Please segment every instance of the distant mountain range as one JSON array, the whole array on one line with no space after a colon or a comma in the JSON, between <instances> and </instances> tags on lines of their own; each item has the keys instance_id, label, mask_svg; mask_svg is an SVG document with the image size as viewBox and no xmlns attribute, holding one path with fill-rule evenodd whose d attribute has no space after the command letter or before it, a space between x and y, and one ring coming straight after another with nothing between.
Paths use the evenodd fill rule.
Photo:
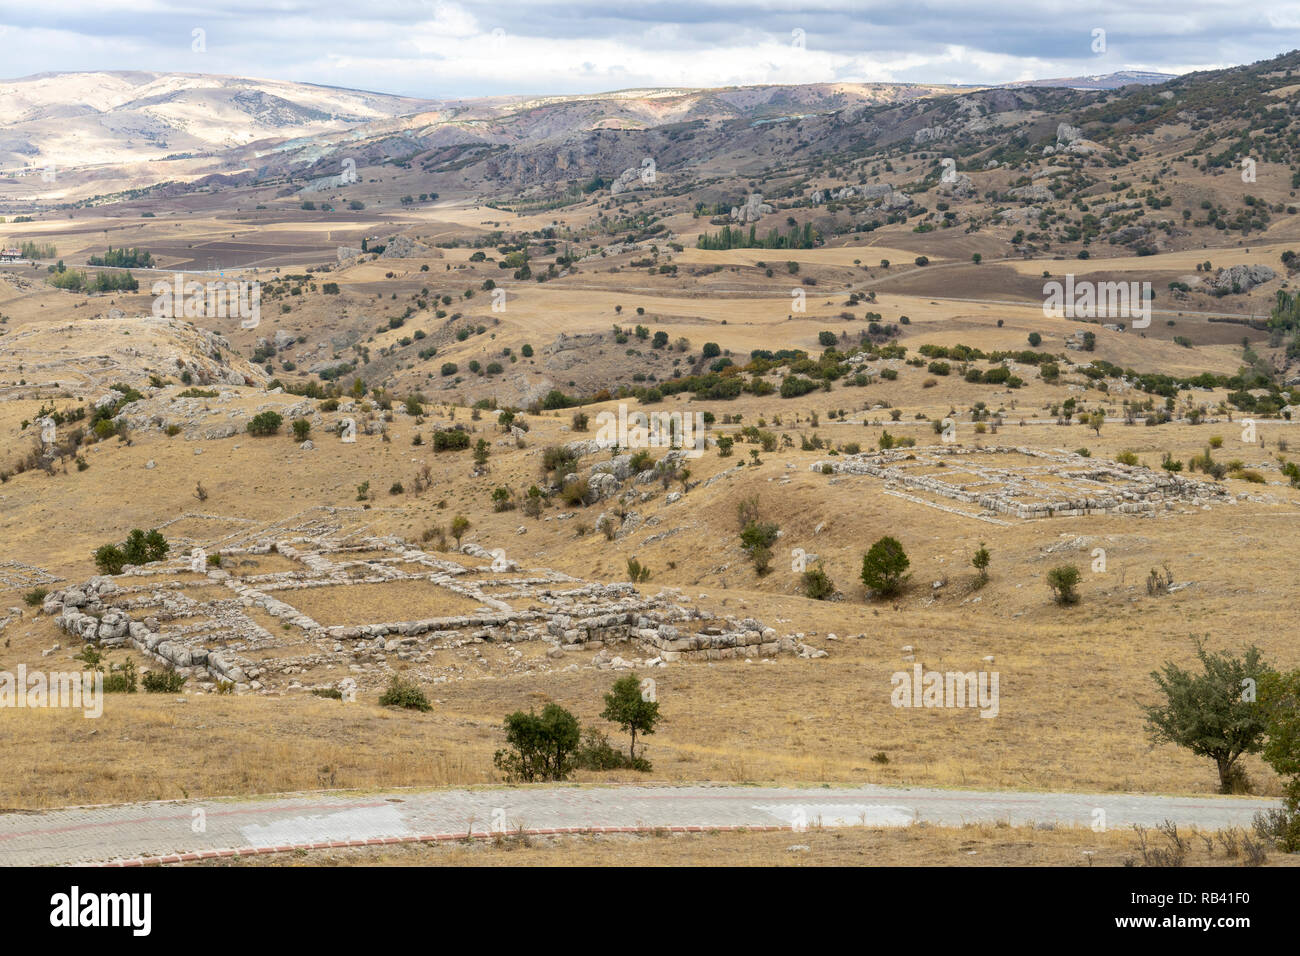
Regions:
<instances>
[{"instance_id":1,"label":"distant mountain range","mask_svg":"<svg viewBox=\"0 0 1300 956\"><path fill-rule=\"evenodd\" d=\"M66 167L159 160L170 155L221 151L257 142L344 128L419 111L427 107L424 100L296 83L191 74L164 74L145 72L42 73L18 80L0 81L0 101L6 105L0 120L0 169L53 164Z\"/></svg>"},{"instance_id":2,"label":"distant mountain range","mask_svg":"<svg viewBox=\"0 0 1300 956\"><path fill-rule=\"evenodd\" d=\"M1131 85L1153 85L1163 83L1177 78L1177 74L1126 70L1107 74L1021 81L1001 85L1008 87L1036 87L1065 88L1081 90L1107 90L1116 89Z\"/></svg>"},{"instance_id":3,"label":"distant mountain range","mask_svg":"<svg viewBox=\"0 0 1300 956\"><path fill-rule=\"evenodd\" d=\"M590 95L495 97L439 101L289 82L194 74L125 71L41 74L0 83L0 101L7 106L0 120L0 171L152 162L169 158L213 157L250 147L267 151L285 144L306 159L295 140L341 133L362 138L415 132L425 146L475 142L503 145L559 139L589 131L647 129L701 121L769 121L871 106L885 106L978 88L935 84L839 83L706 89L637 89ZM1111 89L1133 83L1158 83L1173 77L1162 74L1127 71L1103 76L1065 78L1007 84L1011 87L1067 87L1079 89Z\"/></svg>"}]
</instances>

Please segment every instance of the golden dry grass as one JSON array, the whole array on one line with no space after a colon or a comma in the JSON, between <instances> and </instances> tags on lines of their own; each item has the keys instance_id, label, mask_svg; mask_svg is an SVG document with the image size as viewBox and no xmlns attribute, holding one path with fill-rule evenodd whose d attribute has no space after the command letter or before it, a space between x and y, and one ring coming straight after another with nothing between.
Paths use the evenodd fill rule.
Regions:
<instances>
[{"instance_id":1,"label":"golden dry grass","mask_svg":"<svg viewBox=\"0 0 1300 956\"><path fill-rule=\"evenodd\" d=\"M1046 830L979 825L952 829L924 825L898 829L835 828L801 832L610 835L550 837L506 836L493 840L310 851L217 860L185 865L226 867L245 866L597 866L636 867L711 866L941 866L945 867L1052 866L1080 867L1142 865L1137 835L1129 830L1099 834L1079 827ZM1181 833L1191 839L1184 866L1244 866L1243 855L1227 856L1221 844L1209 848L1197 834ZM1269 854L1265 866L1299 866L1300 855ZM1148 845L1164 845L1163 839L1148 832Z\"/></svg>"},{"instance_id":2,"label":"golden dry grass","mask_svg":"<svg viewBox=\"0 0 1300 956\"><path fill-rule=\"evenodd\" d=\"M872 478L831 480L807 471L816 451L763 453L765 463L666 506L660 497L636 509L666 522L612 543L575 534L574 524L490 512L484 491L447 468L424 497L399 496L361 515L376 529L418 540L420 530L463 510L474 522L469 538L526 563L616 581L632 554L654 571L647 588L682 586L703 608L760 619L831 653L827 660L682 664L656 674L667 723L648 741L658 780L862 781L960 786L1209 792L1215 780L1209 764L1168 746L1152 747L1143 733L1141 706L1154 700L1149 673L1167 659L1192 662L1191 633L1210 634L1216 648L1258 643L1277 666L1295 667L1288 583L1297 571L1289 531L1300 520L1295 493L1273 484L1262 489L1286 505L1220 505L1153 518L1099 516L993 525L890 498ZM503 714L554 698L594 722L611 675L586 671L453 682L432 692L443 702L426 718L298 700L191 697L189 705L145 698L113 701L99 723L30 712L0 713L0 735L23 766L63 769L7 780L6 804L31 805L288 789L315 785L320 767L337 764L348 785L465 783L489 780ZM18 476L5 485L14 552L75 580L94 572L87 557L96 544L191 507L193 448L162 436L142 436L133 447L103 445L88 473ZM325 446L307 468L282 469L286 439L204 442L208 509L279 519L286 499L347 505L360 474L377 485L409 468L409 449L364 435L355 446ZM999 718L981 721L974 712L895 710L889 703L890 675L905 668L903 644L930 669L981 669L988 654L1002 677ZM1166 449L1182 459L1200 450L1210 434L1233 435L1228 426L1105 427L1100 434L1050 425L1007 427L987 440L1047 447L1088 445L1098 457L1131 448L1152 465ZM781 551L773 573L759 580L739 547L734 514L740 499L757 494L765 516L785 531L781 546L817 552L845 601L809 602ZM899 537L912 559L913 585L897 603L866 602L857 579L863 549L883 533ZM535 418L530 449L494 452L492 484L534 482L538 447L564 438L557 415ZM40 651L65 638L30 612L10 627L0 665L40 664ZM825 400L761 401L748 397L731 406L749 421L779 412L795 439ZM351 624L353 588L281 592L280 596L308 612ZM1082 604L1065 610L1052 605L1042 576L1061 562L1083 568ZM427 605L375 586L369 620L424 616ZM1167 563L1187 590L1157 598L1145 594L1146 571ZM443 777L414 742L427 734L452 751L455 773ZM994 554L990 584L975 592L969 558L982 540ZM875 443L881 428L825 424L819 434ZM734 466L744 451L734 458L707 456L690 465L700 479ZM327 744L339 732L359 735L365 746L336 758ZM154 736L132 733L136 712L176 727ZM1276 792L1271 775L1252 757L1246 766L1265 793ZM1237 444L1231 453L1258 465L1268 453ZM122 499L115 489L143 480L150 492ZM1264 424L1261 430L1271 449L1286 427ZM683 531L651 546L644 540L669 526ZM1106 551L1106 572L1092 573L1096 547ZM259 734L285 742L269 759ZM885 768L868 760L877 751L890 756ZM1259 488L1229 479L1233 492ZM555 666L589 659L572 653Z\"/></svg>"},{"instance_id":3,"label":"golden dry grass","mask_svg":"<svg viewBox=\"0 0 1300 956\"><path fill-rule=\"evenodd\" d=\"M482 607L480 602L458 594L429 581L398 581L380 583L358 584L342 587L322 587L276 591L273 596L293 606L323 626L352 625L381 622L447 617L471 613Z\"/></svg>"},{"instance_id":4,"label":"golden dry grass","mask_svg":"<svg viewBox=\"0 0 1300 956\"><path fill-rule=\"evenodd\" d=\"M1258 643L1276 666L1296 667L1292 584L1300 567L1292 542L1300 498L1276 471L1281 442L1300 434L1287 422L1261 422L1262 444L1240 442L1240 423L1084 428L1031 423L1067 397L1117 413L1125 395L1027 381L1018 391L971 385L906 366L896 381L785 400L747 395L731 403L666 400L658 410L709 410L789 435L795 448L762 454L762 463L666 505L662 492L631 506L651 523L615 543L575 533L602 509L581 509L574 521L536 520L490 510L490 489L538 482L541 448L573 439L567 411L531 417L527 448L500 447L491 412L474 421L462 407L453 419L493 443L490 476L471 479L468 453L437 455L410 442L417 425L398 416L386 441L364 434L352 445L318 433L310 453L284 437L190 442L147 431L87 448L88 471L17 475L0 488L6 554L75 582L93 574L93 548L196 509L226 517L178 522L168 534L206 542L319 505L356 509L346 521L413 541L462 512L472 521L469 539L525 565L618 582L633 554L654 573L646 588L681 587L701 608L758 619L830 652L822 661L683 663L655 673L666 723L647 741L656 781L873 782L1007 788L1211 792L1215 778L1209 763L1146 739L1141 707L1154 699L1150 672L1166 660L1193 661L1190 633L1209 634L1216 648ZM17 769L0 781L0 805L24 807L343 786L449 785L490 782L504 714L555 699L594 724L613 674L589 670L509 677L484 666L481 676L428 688L436 709L426 716L304 698L113 698L99 722L54 712L0 711L0 746ZM714 340L743 358L753 348L817 348L819 330L856 333L864 322L839 320L847 288L881 288L872 309L890 323L907 314L903 345L964 343L987 350L1025 348L1031 331L1054 353L1080 324L1044 317L1039 306L951 301L926 294L998 298L996 277L1060 274L1078 263L998 263L979 276L955 239L946 257L899 227L825 249L778 256L754 250L681 253L680 264L719 263L723 272L669 282L602 261L556 283L518 285L492 333L442 348L431 367L569 334L643 322L700 344ZM1088 450L1101 459L1129 450L1154 467L1165 452L1185 461L1217 434L1226 440L1217 457L1262 469L1267 486L1228 479L1229 491L1271 495L1277 503L1184 507L1156 518L1090 517L994 525L893 498L872 478L831 480L808 469L824 452L797 452L801 434L874 447L884 431L934 441L928 421L958 411L960 442ZM905 667L904 644L930 669L980 669L989 654L1003 681L1000 717L891 708L889 676ZM1168 337L1200 320L1140 335L1097 330L1096 358L1143 370L1236 372L1238 338L1185 350ZM276 593L325 624L439 615L422 584ZM499 273L494 264L468 269L467 250L450 250L421 275L415 262L370 262L333 276L357 295L474 286ZM912 560L913 586L896 602L866 602L858 578L864 549L885 533L901 539ZM1282 219L1266 245L1089 262L1088 269L1186 271L1206 257L1220 264L1274 260L1295 226ZM772 574L758 578L738 545L735 505L752 494L784 532ZM14 318L5 328L54 327L87 299L42 289L22 297L0 281L0 307ZM29 612L5 631L0 666L41 665L41 652L66 637ZM787 557L794 546L819 554L843 601L806 600ZM753 263L790 258L820 282L808 290L808 313L793 314L787 289L766 281ZM426 228L456 231L491 220L536 229L550 220L465 207L426 215ZM14 448L31 437L20 428L52 395L36 390L0 405L0 432ZM1085 570L1080 606L1054 607L1042 578L1049 567L1066 562ZM315 297L281 322L325 336L340 327L336 303ZM221 238L230 224L218 216L149 226L190 242ZM998 434L977 435L964 414L978 400L1007 417ZM1168 564L1186 591L1150 598L1143 587L1148 570ZM725 460L712 453L690 464L694 483L746 461L750 445ZM434 482L424 495L384 493L428 461ZM984 541L994 556L989 585L975 591L969 557ZM424 314L366 341L375 351L436 320ZM399 388L435 388L425 364L398 371ZM99 219L66 240L70 253L98 246ZM288 569L287 559L271 555L233 569L241 575ZM1255 757L1245 761L1261 792L1277 793L1276 781ZM250 413L269 397L246 391L220 410ZM108 347L90 322L75 348L94 356ZM433 400L423 431L453 423L451 407ZM298 225L266 231L267 239L292 249ZM664 376L672 359L649 351L637 361ZM228 329L244 355L260 332ZM487 320L484 295L455 306ZM125 306L148 311L144 295L119 297ZM3 607L20 604L19 588L0 592ZM590 654L570 654L555 665L588 664ZM1106 571L1092 572L1096 548L1106 551ZM936 265L907 271L922 250ZM828 413L841 408L855 424L832 423ZM597 371L615 355L582 357ZM347 241L317 224L320 242ZM356 501L361 482L370 481L372 501ZM25 374L0 360L6 382ZM1193 397L1214 406L1221 390ZM270 630L280 622L248 612ZM210 499L193 498L200 479Z\"/></svg>"}]
</instances>

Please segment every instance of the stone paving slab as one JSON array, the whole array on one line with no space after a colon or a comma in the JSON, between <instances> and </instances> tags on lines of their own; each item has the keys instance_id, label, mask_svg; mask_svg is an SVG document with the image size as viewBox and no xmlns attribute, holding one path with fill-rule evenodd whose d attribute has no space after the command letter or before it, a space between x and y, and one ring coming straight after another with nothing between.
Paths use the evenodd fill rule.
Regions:
<instances>
[{"instance_id":1,"label":"stone paving slab","mask_svg":"<svg viewBox=\"0 0 1300 956\"><path fill-rule=\"evenodd\" d=\"M158 858L290 850L294 848L450 839L524 829L528 832L673 829L699 830L852 826L904 826L919 822L946 825L1007 822L1013 825L1154 826L1168 820L1206 830L1250 826L1255 813L1278 805L1270 801L1227 797L1173 797L1144 795L966 791L872 786L810 789L704 786L547 787L293 795L104 806L0 814L0 865L46 865L143 860L162 863Z\"/></svg>"}]
</instances>

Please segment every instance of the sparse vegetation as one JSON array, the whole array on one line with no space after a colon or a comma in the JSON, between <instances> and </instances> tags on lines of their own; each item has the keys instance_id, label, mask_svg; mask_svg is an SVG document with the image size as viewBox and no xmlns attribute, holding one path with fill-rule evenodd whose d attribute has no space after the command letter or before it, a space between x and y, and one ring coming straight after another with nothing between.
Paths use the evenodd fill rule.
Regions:
<instances>
[{"instance_id":1,"label":"sparse vegetation","mask_svg":"<svg viewBox=\"0 0 1300 956\"><path fill-rule=\"evenodd\" d=\"M869 593L884 598L896 597L903 589L909 577L907 573L911 563L900 542L895 538L886 536L877 540L864 556L860 578Z\"/></svg>"},{"instance_id":2,"label":"sparse vegetation","mask_svg":"<svg viewBox=\"0 0 1300 956\"><path fill-rule=\"evenodd\" d=\"M1080 573L1078 567L1074 565L1062 565L1050 569L1047 573L1046 579L1054 601L1059 605L1072 605L1078 602L1079 594L1077 589L1080 579Z\"/></svg>"},{"instance_id":3,"label":"sparse vegetation","mask_svg":"<svg viewBox=\"0 0 1300 956\"><path fill-rule=\"evenodd\" d=\"M1237 762L1242 755L1259 752L1263 747L1263 737L1269 726L1266 711L1257 704L1258 687L1269 671L1258 648L1251 645L1241 658L1222 652L1207 652L1203 639L1194 638L1197 657L1202 667L1201 673L1196 674L1168 661L1151 675L1164 700L1145 709L1148 729L1154 741L1171 743L1214 761L1219 775L1219 788L1222 793L1248 792L1249 785Z\"/></svg>"},{"instance_id":4,"label":"sparse vegetation","mask_svg":"<svg viewBox=\"0 0 1300 956\"><path fill-rule=\"evenodd\" d=\"M394 675L379 699L380 705L426 712L432 710L432 706L423 690L415 683L399 675Z\"/></svg>"}]
</instances>

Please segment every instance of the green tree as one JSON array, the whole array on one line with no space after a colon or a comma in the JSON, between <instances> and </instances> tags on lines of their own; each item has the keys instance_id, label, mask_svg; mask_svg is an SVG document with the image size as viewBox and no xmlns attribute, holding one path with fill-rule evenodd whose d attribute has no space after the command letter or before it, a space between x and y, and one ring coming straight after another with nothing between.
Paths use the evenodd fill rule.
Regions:
<instances>
[{"instance_id":1,"label":"green tree","mask_svg":"<svg viewBox=\"0 0 1300 956\"><path fill-rule=\"evenodd\" d=\"M305 441L309 436L311 429L311 425L310 421L304 418L298 418L293 421L292 426L294 436L297 441Z\"/></svg>"},{"instance_id":2,"label":"green tree","mask_svg":"<svg viewBox=\"0 0 1300 956\"><path fill-rule=\"evenodd\" d=\"M893 537L885 536L876 541L864 556L861 574L861 579L868 590L884 597L891 597L900 593L908 578L907 571L910 563L900 542Z\"/></svg>"},{"instance_id":3,"label":"green tree","mask_svg":"<svg viewBox=\"0 0 1300 956\"><path fill-rule=\"evenodd\" d=\"M141 529L136 528L129 533L122 549L126 559L126 563L132 565L144 565L148 560L148 552L146 544L146 533Z\"/></svg>"},{"instance_id":4,"label":"green tree","mask_svg":"<svg viewBox=\"0 0 1300 956\"><path fill-rule=\"evenodd\" d=\"M979 574L979 579L981 584L987 582L988 578L988 568L990 564L991 557L989 552L984 543L982 541L979 548L973 555L971 560L972 566L976 568Z\"/></svg>"},{"instance_id":5,"label":"green tree","mask_svg":"<svg viewBox=\"0 0 1300 956\"><path fill-rule=\"evenodd\" d=\"M452 535L456 539L458 548L459 548L461 540L470 527L470 522L464 515L456 515L452 520L450 528Z\"/></svg>"},{"instance_id":6,"label":"green tree","mask_svg":"<svg viewBox=\"0 0 1300 956\"><path fill-rule=\"evenodd\" d=\"M1047 574L1046 579L1055 601L1058 605L1071 605L1077 603L1079 596L1076 589L1080 578L1080 573L1077 567L1072 565L1063 565L1051 569Z\"/></svg>"},{"instance_id":7,"label":"green tree","mask_svg":"<svg viewBox=\"0 0 1300 956\"><path fill-rule=\"evenodd\" d=\"M653 734L656 725L660 719L658 700L650 699L642 691L640 681L635 675L629 674L615 682L610 692L604 695L605 707L601 715L603 719L616 723L625 732L630 733L631 741L628 758L635 764L637 760L635 748L638 733L645 735Z\"/></svg>"},{"instance_id":8,"label":"green tree","mask_svg":"<svg viewBox=\"0 0 1300 956\"><path fill-rule=\"evenodd\" d=\"M509 780L527 782L557 780L563 780L572 772L574 753L580 741L580 724L573 714L556 704L550 702L539 715L518 711L507 716L504 723L509 750L504 749L496 751L493 760L495 766L504 773Z\"/></svg>"},{"instance_id":9,"label":"green tree","mask_svg":"<svg viewBox=\"0 0 1300 956\"><path fill-rule=\"evenodd\" d=\"M755 566L757 573L761 576L768 572L772 555L771 547L778 538L779 527L774 523L749 520L744 526L740 534L743 549L748 553Z\"/></svg>"},{"instance_id":10,"label":"green tree","mask_svg":"<svg viewBox=\"0 0 1300 956\"><path fill-rule=\"evenodd\" d=\"M1278 775L1285 779L1283 809L1268 812L1256 820L1256 829L1262 829L1286 853L1300 852L1300 669L1287 673L1270 672L1262 678L1259 685L1259 700L1267 720L1266 741L1262 755Z\"/></svg>"},{"instance_id":11,"label":"green tree","mask_svg":"<svg viewBox=\"0 0 1300 956\"><path fill-rule=\"evenodd\" d=\"M152 529L146 534L144 542L147 562L161 561L169 551L170 547L164 536L156 529Z\"/></svg>"},{"instance_id":12,"label":"green tree","mask_svg":"<svg viewBox=\"0 0 1300 956\"><path fill-rule=\"evenodd\" d=\"M118 552L122 557L122 564L139 565L162 560L169 551L169 546L162 534L154 528L147 533L138 528L132 530ZM111 556L104 548L114 547L105 545L100 551ZM119 573L115 571L106 573Z\"/></svg>"},{"instance_id":13,"label":"green tree","mask_svg":"<svg viewBox=\"0 0 1300 956\"><path fill-rule=\"evenodd\" d=\"M1244 788L1244 775L1235 763L1243 754L1259 752L1263 747L1262 738L1268 728L1267 709L1257 702L1259 684L1269 671L1257 647L1251 646L1240 659L1224 652L1209 653L1201 639L1194 639L1202 673L1196 674L1168 662L1151 675L1165 699L1162 703L1145 708L1148 730L1156 742L1169 742L1190 750L1196 755L1214 760L1219 776L1221 793L1230 793Z\"/></svg>"},{"instance_id":14,"label":"green tree","mask_svg":"<svg viewBox=\"0 0 1300 956\"><path fill-rule=\"evenodd\" d=\"M1102 427L1105 423L1105 412L1099 409L1088 415L1087 422L1088 426L1094 430L1098 436Z\"/></svg>"},{"instance_id":15,"label":"green tree","mask_svg":"<svg viewBox=\"0 0 1300 956\"><path fill-rule=\"evenodd\" d=\"M97 568L102 574L113 575L120 574L127 561L122 551L118 546L111 544L105 544L98 548L93 556Z\"/></svg>"},{"instance_id":16,"label":"green tree","mask_svg":"<svg viewBox=\"0 0 1300 956\"><path fill-rule=\"evenodd\" d=\"M256 414L247 424L246 429L250 435L263 436L275 434L284 420L280 414L272 411L266 411Z\"/></svg>"}]
</instances>

